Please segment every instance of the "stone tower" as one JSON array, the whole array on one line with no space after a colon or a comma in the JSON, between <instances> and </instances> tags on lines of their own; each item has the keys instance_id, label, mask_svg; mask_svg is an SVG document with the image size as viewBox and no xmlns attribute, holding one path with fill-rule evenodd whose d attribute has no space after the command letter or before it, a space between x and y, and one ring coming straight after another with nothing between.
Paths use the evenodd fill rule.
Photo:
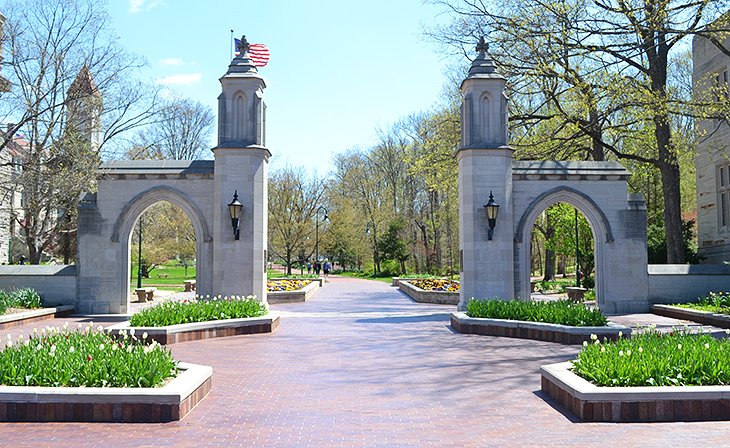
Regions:
<instances>
[{"instance_id":1,"label":"stone tower","mask_svg":"<svg viewBox=\"0 0 730 448\"><path fill-rule=\"evenodd\" d=\"M215 157L214 214L213 234L217 236L214 241L213 286L216 294L253 295L266 300L266 272L268 216L267 172L270 153L265 146L265 106L262 95L266 85L249 56L248 45L244 36L239 55L233 59L226 74L220 78L222 92L218 99L218 146L212 149ZM228 208L236 192L243 209L240 220L240 240L235 240Z\"/></svg>"},{"instance_id":2,"label":"stone tower","mask_svg":"<svg viewBox=\"0 0 730 448\"><path fill-rule=\"evenodd\" d=\"M461 86L462 102L462 138L461 147L457 153L459 194L461 283L459 309L464 310L470 298L514 298L512 179L513 150L507 146L507 98L504 93L506 78L497 72L494 62L487 54L487 46L482 37L477 47L478 54ZM488 223L484 206L489 201L490 192L500 207L492 239L488 238Z\"/></svg>"},{"instance_id":3,"label":"stone tower","mask_svg":"<svg viewBox=\"0 0 730 448\"><path fill-rule=\"evenodd\" d=\"M67 108L67 131L78 133L81 141L90 143L93 149L98 149L102 141L101 116L103 105L102 96L93 78L86 63L79 72L77 76L67 92L68 105Z\"/></svg>"}]
</instances>

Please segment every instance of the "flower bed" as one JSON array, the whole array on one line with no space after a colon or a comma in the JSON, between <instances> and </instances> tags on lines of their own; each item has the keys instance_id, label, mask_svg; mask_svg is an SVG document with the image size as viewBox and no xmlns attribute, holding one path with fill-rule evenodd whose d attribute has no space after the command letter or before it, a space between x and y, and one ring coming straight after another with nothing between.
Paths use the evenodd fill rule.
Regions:
<instances>
[{"instance_id":1,"label":"flower bed","mask_svg":"<svg viewBox=\"0 0 730 448\"><path fill-rule=\"evenodd\" d=\"M569 301L542 302L536 301L506 300L479 300L471 299L467 305L467 316L477 318L491 318L550 323L571 326L605 326L608 322L599 309L589 307Z\"/></svg>"},{"instance_id":2,"label":"flower bed","mask_svg":"<svg viewBox=\"0 0 730 448\"><path fill-rule=\"evenodd\" d=\"M131 320L111 326L113 330L138 334L147 333L150 339L162 344L170 344L196 340L249 334L273 332L279 325L279 314L269 312L266 304L259 302L252 296L245 298L237 298L219 297L213 299L172 302L165 302L146 309L132 316Z\"/></svg>"},{"instance_id":3,"label":"flower bed","mask_svg":"<svg viewBox=\"0 0 730 448\"><path fill-rule=\"evenodd\" d=\"M653 305L651 311L656 314L683 320L688 320L699 323L724 328L730 328L730 293L726 292L710 292L708 296L701 298L698 302L667 305Z\"/></svg>"},{"instance_id":4,"label":"flower bed","mask_svg":"<svg viewBox=\"0 0 730 448\"><path fill-rule=\"evenodd\" d=\"M418 288L428 291L435 291L456 292L460 291L460 282L444 279L427 278L429 279L418 279L410 280L409 283Z\"/></svg>"},{"instance_id":5,"label":"flower bed","mask_svg":"<svg viewBox=\"0 0 730 448\"><path fill-rule=\"evenodd\" d=\"M271 280L267 282L267 301L271 304L298 302L304 302L310 299L318 290L322 284L322 279L308 280L298 280L284 279L282 280Z\"/></svg>"},{"instance_id":6,"label":"flower bed","mask_svg":"<svg viewBox=\"0 0 730 448\"><path fill-rule=\"evenodd\" d=\"M631 328L608 322L598 310L588 309L585 305L575 304L567 301L559 302L533 302L493 300L485 301L471 300L468 304L467 313L451 313L451 326L459 333L509 337L540 340L565 344L583 344L593 333L602 339L615 340L631 334Z\"/></svg>"},{"instance_id":7,"label":"flower bed","mask_svg":"<svg viewBox=\"0 0 730 448\"><path fill-rule=\"evenodd\" d=\"M159 304L145 309L131 316L130 321L130 326L137 327L159 327L182 324L218 320L234 319L265 316L268 312L267 307L252 296L244 298L238 296L234 297L222 297L220 295L211 299L204 299L199 296L192 300L174 301L163 302Z\"/></svg>"},{"instance_id":8,"label":"flower bed","mask_svg":"<svg viewBox=\"0 0 730 448\"><path fill-rule=\"evenodd\" d=\"M21 334L15 341L9 334L4 348L0 353L0 384L7 386L95 387L156 387L177 374L176 363L167 349L155 343L147 345L132 335L116 338L103 331L101 326L94 330L91 324L72 332L66 324L63 329L48 327L24 339ZM140 337L145 340L147 334Z\"/></svg>"},{"instance_id":9,"label":"flower bed","mask_svg":"<svg viewBox=\"0 0 730 448\"><path fill-rule=\"evenodd\" d=\"M427 303L456 305L459 301L459 294L458 289L453 290L454 286L446 283L456 283L458 288L458 282L454 282L442 280L435 281L427 280L428 281L417 280L409 281L399 280L399 289L415 301L421 303ZM433 289L423 289L416 285L420 284Z\"/></svg>"},{"instance_id":10,"label":"flower bed","mask_svg":"<svg viewBox=\"0 0 730 448\"><path fill-rule=\"evenodd\" d=\"M24 310L17 312L0 316L0 330L25 325L68 315L74 312L74 306L59 306L52 308L43 308L28 310Z\"/></svg>"},{"instance_id":11,"label":"flower bed","mask_svg":"<svg viewBox=\"0 0 730 448\"><path fill-rule=\"evenodd\" d=\"M650 421L684 421L730 419L730 406L727 399L730 389L730 339L716 339L710 334L692 334L682 329L665 335L650 329L633 338L601 343L599 338L594 336L574 361L542 367L542 389L585 421L616 421L627 422Z\"/></svg>"}]
</instances>

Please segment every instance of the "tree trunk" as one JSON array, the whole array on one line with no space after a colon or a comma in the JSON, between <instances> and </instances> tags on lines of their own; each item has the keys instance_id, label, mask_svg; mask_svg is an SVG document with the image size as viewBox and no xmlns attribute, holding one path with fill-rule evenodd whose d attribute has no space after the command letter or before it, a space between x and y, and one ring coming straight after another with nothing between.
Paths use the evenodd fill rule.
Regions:
<instances>
[{"instance_id":1,"label":"tree trunk","mask_svg":"<svg viewBox=\"0 0 730 448\"><path fill-rule=\"evenodd\" d=\"M659 152L658 166L662 181L662 186L664 197L664 211L663 215L665 226L667 253L667 264L684 264L684 255L682 234L681 211L680 171L676 156L672 153L670 145L671 133L667 117L659 116L655 119L655 135Z\"/></svg>"}]
</instances>

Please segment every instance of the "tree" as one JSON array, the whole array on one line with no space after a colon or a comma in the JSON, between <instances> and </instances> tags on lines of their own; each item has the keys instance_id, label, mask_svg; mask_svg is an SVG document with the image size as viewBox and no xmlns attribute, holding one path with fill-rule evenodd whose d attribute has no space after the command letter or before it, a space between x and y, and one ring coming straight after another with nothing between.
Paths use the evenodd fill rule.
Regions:
<instances>
[{"instance_id":1,"label":"tree","mask_svg":"<svg viewBox=\"0 0 730 448\"><path fill-rule=\"evenodd\" d=\"M315 176L308 178L303 170L287 167L273 173L269 179L269 251L283 260L287 267L287 274L291 275L292 264L302 252L306 258L310 257L314 251L315 228L317 216L317 209L321 204L324 192L325 180ZM320 226L320 237L323 230Z\"/></svg>"},{"instance_id":2,"label":"tree","mask_svg":"<svg viewBox=\"0 0 730 448\"><path fill-rule=\"evenodd\" d=\"M433 34L445 41L458 44L475 41L476 34L489 34L494 43L492 51L513 75L515 96L523 95L524 99L515 101L513 119L521 129L517 137L545 137L554 143L553 147L585 146L591 159L602 160L605 154L654 166L662 179L663 217L666 233L669 263L683 263L679 157L684 149L676 134L676 116L698 114L696 102L692 102L670 83L669 69L674 55L680 51L681 43L695 35L708 36L721 48L719 36L728 34L727 15L710 26L710 22L727 9L728 2L722 0L674 1L605 0L590 2L583 0L542 1L512 0L495 5L473 0L438 0L458 17L454 27L436 30ZM537 122L548 122L548 126L534 133Z\"/></svg>"},{"instance_id":3,"label":"tree","mask_svg":"<svg viewBox=\"0 0 730 448\"><path fill-rule=\"evenodd\" d=\"M58 244L58 236L74 231L76 226L75 213L78 198L81 192L94 190L100 150L116 136L145 123L152 113L157 90L134 82L132 74L141 66L141 62L123 50L108 29L109 20L102 3L90 0L38 0L22 1L8 0L1 5L6 17L3 43L6 50L3 71L10 83L10 91L0 93L0 120L13 123L0 137L0 151L5 151L21 128L26 140L21 156L4 163L18 167L19 175L4 178L5 190L23 191L22 214L17 215L16 222L22 229L21 238L28 248L30 263L38 263L42 253Z\"/></svg>"},{"instance_id":4,"label":"tree","mask_svg":"<svg viewBox=\"0 0 730 448\"><path fill-rule=\"evenodd\" d=\"M405 262L410 256L408 251L406 242L402 238L402 234L405 227L405 223L402 219L398 218L390 222L386 231L378 242L378 249L384 259L393 260L397 261L400 266L400 275L406 272Z\"/></svg>"},{"instance_id":5,"label":"tree","mask_svg":"<svg viewBox=\"0 0 730 448\"><path fill-rule=\"evenodd\" d=\"M139 158L185 160L198 160L208 148L209 139L214 123L214 116L212 110L203 104L187 98L175 98L164 103L156 116L156 120L145 129L139 132L135 143L130 154L131 158Z\"/></svg>"}]
</instances>

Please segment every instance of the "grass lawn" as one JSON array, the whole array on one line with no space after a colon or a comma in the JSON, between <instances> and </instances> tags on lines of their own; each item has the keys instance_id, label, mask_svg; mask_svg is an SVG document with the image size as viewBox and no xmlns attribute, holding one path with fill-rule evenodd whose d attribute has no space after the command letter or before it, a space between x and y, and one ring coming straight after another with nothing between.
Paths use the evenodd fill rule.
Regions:
<instances>
[{"instance_id":1,"label":"grass lawn","mask_svg":"<svg viewBox=\"0 0 730 448\"><path fill-rule=\"evenodd\" d=\"M378 276L374 277L371 275L361 272L349 271L341 272L336 275L344 276L342 277L358 278L383 282L388 284L392 283L392 276Z\"/></svg>"},{"instance_id":2,"label":"grass lawn","mask_svg":"<svg viewBox=\"0 0 730 448\"><path fill-rule=\"evenodd\" d=\"M196 279L196 271L194 266L188 267L186 276L184 267L177 266L172 264L168 264L157 267L150 272L150 278L142 278L142 287L154 286L161 290L169 290L181 292L184 290L184 280ZM130 283L132 289L136 288L137 280L137 267L133 264L131 268L131 274Z\"/></svg>"}]
</instances>

